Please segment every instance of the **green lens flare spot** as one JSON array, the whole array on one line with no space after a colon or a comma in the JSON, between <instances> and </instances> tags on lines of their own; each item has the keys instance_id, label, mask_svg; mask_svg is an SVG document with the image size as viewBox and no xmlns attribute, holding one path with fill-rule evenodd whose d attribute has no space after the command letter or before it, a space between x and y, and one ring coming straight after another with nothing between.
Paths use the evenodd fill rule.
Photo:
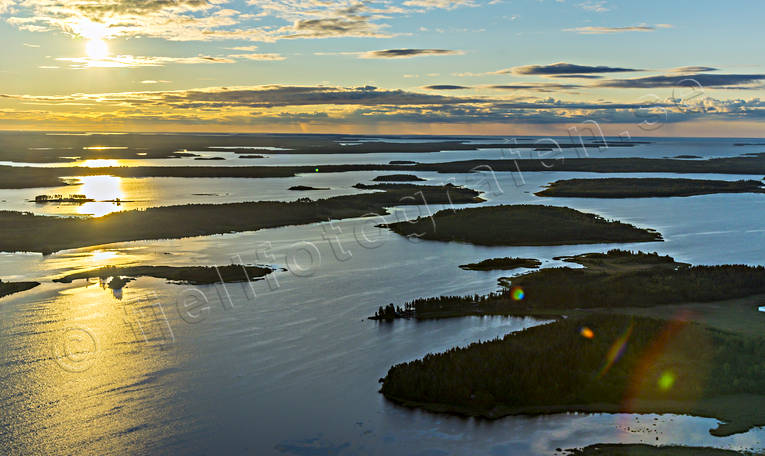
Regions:
<instances>
[{"instance_id":1,"label":"green lens flare spot","mask_svg":"<svg viewBox=\"0 0 765 456\"><path fill-rule=\"evenodd\" d=\"M675 376L671 371L666 371L661 374L658 380L658 385L659 389L663 391L667 391L672 388L675 382Z\"/></svg>"}]
</instances>

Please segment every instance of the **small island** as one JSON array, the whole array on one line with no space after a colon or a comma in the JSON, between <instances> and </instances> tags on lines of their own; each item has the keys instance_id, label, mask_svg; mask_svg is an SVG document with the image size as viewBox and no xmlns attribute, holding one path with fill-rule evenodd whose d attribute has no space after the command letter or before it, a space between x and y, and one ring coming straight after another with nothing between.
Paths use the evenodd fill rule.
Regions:
<instances>
[{"instance_id":1,"label":"small island","mask_svg":"<svg viewBox=\"0 0 765 456\"><path fill-rule=\"evenodd\" d=\"M266 156L262 155L254 154L250 154L252 155L239 155L238 158L243 159L259 159L266 158Z\"/></svg>"},{"instance_id":2,"label":"small island","mask_svg":"<svg viewBox=\"0 0 765 456\"><path fill-rule=\"evenodd\" d=\"M193 159L199 161L222 161L227 159L223 157L197 157Z\"/></svg>"},{"instance_id":3,"label":"small island","mask_svg":"<svg viewBox=\"0 0 765 456\"><path fill-rule=\"evenodd\" d=\"M151 277L165 279L171 282L195 285L207 285L217 283L228 283L245 282L253 279L260 278L273 272L273 268L258 266L228 265L229 266L211 267L198 266L194 267L146 266L134 266L124 267L108 266L96 269L72 274L53 280L58 283L71 283L76 280L94 278L98 278L108 283L111 288L121 289L129 280L124 278Z\"/></svg>"},{"instance_id":4,"label":"small island","mask_svg":"<svg viewBox=\"0 0 765 456\"><path fill-rule=\"evenodd\" d=\"M542 191L535 193L536 196L551 197L609 198L679 197L723 193L765 193L762 181L752 180L726 181L722 180L707 180L672 178L604 178L602 179L576 179L562 180L551 183Z\"/></svg>"},{"instance_id":5,"label":"small island","mask_svg":"<svg viewBox=\"0 0 765 456\"><path fill-rule=\"evenodd\" d=\"M415 175L407 174L394 174L390 175L377 176L372 181L379 182L411 182L426 181L426 179L421 178Z\"/></svg>"},{"instance_id":6,"label":"small island","mask_svg":"<svg viewBox=\"0 0 765 456\"><path fill-rule=\"evenodd\" d=\"M497 246L528 246L662 241L661 235L653 230L640 228L620 222L607 220L595 214L585 213L569 208L563 207L534 205L504 205L500 206L482 207L440 211L429 217L421 217L415 220L382 225L399 234L431 240L464 242L478 245Z\"/></svg>"},{"instance_id":7,"label":"small island","mask_svg":"<svg viewBox=\"0 0 765 456\"><path fill-rule=\"evenodd\" d=\"M673 158L680 159L702 159L703 157L696 155L690 155L685 154L681 155L678 155Z\"/></svg>"},{"instance_id":8,"label":"small island","mask_svg":"<svg viewBox=\"0 0 765 456\"><path fill-rule=\"evenodd\" d=\"M305 186L300 185L298 186L293 186L288 189L288 190L293 191L311 191L326 190L330 190L330 188L328 188Z\"/></svg>"},{"instance_id":9,"label":"small island","mask_svg":"<svg viewBox=\"0 0 765 456\"><path fill-rule=\"evenodd\" d=\"M488 259L477 263L475 263L460 265L459 267L466 270L484 271L499 270L510 270L520 268L538 268L541 264L540 260L525 258L518 258L505 257L501 258Z\"/></svg>"},{"instance_id":10,"label":"small island","mask_svg":"<svg viewBox=\"0 0 765 456\"><path fill-rule=\"evenodd\" d=\"M418 163L414 161L404 160L393 160L388 162L391 165L414 165Z\"/></svg>"},{"instance_id":11,"label":"small island","mask_svg":"<svg viewBox=\"0 0 765 456\"><path fill-rule=\"evenodd\" d=\"M22 292L27 291L36 287L41 284L38 282L5 282L0 278L0 298L13 294Z\"/></svg>"}]
</instances>

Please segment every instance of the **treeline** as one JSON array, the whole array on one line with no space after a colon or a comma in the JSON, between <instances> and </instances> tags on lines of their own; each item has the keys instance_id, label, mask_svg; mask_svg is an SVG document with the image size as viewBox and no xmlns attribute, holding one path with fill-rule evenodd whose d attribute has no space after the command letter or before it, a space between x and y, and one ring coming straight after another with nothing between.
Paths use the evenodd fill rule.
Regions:
<instances>
[{"instance_id":1,"label":"treeline","mask_svg":"<svg viewBox=\"0 0 765 456\"><path fill-rule=\"evenodd\" d=\"M675 269L659 268L631 271L615 274L587 269L557 268L544 269L509 279L510 285L522 287L525 294L524 305L529 308L549 308L640 307L689 302L705 302L725 300L765 293L765 267L759 266L754 267L741 265L679 267Z\"/></svg>"},{"instance_id":2,"label":"treeline","mask_svg":"<svg viewBox=\"0 0 765 456\"><path fill-rule=\"evenodd\" d=\"M612 404L629 409L625 399L642 399L694 401L732 394L765 394L765 338L746 338L714 330L695 324L671 323L664 321L615 315L594 314L585 318L561 320L553 324L536 327L492 341L472 344L465 348L455 348L440 354L429 354L422 359L393 366L382 381L381 391L386 397L401 402L440 405L442 409L492 416L502 407L511 414L514 408L533 412L535 407L600 404ZM609 364L608 354L615 342L625 340L620 358ZM590 329L591 337L582 337L582 328ZM765 419L765 411L760 412L759 420Z\"/></svg>"},{"instance_id":3,"label":"treeline","mask_svg":"<svg viewBox=\"0 0 765 456\"><path fill-rule=\"evenodd\" d=\"M592 308L641 307L694 302L708 302L732 299L765 293L765 267L740 265L694 266L675 262L672 257L649 253L612 250L606 253L592 253L566 258L566 261L582 264L586 267L577 269L565 267L542 269L514 277L500 280L503 290L485 295L443 296L416 299L405 304L403 309L412 311L406 316L423 319L476 315L516 315L553 314L569 309ZM523 290L523 299L512 299L515 286Z\"/></svg>"},{"instance_id":4,"label":"treeline","mask_svg":"<svg viewBox=\"0 0 765 456\"><path fill-rule=\"evenodd\" d=\"M595 214L585 213L569 208L564 207L533 205L503 205L440 211L430 217L421 217L415 220L390 224L386 226L398 234L433 240L467 242L479 245L561 245L570 244L643 242L662 241L661 235L652 230L642 229L632 225L613 220L607 220Z\"/></svg>"}]
</instances>

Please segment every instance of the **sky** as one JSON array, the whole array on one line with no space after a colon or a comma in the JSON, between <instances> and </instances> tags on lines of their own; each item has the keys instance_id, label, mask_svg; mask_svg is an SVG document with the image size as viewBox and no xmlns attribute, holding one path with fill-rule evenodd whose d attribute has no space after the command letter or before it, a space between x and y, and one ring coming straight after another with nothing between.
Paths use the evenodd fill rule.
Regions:
<instances>
[{"instance_id":1,"label":"sky","mask_svg":"<svg viewBox=\"0 0 765 456\"><path fill-rule=\"evenodd\" d=\"M303 0L0 0L0 130L258 132L382 134L515 134L564 136L572 129L598 129L607 135L765 137L765 62L763 56L765 2L565 0Z\"/></svg>"}]
</instances>

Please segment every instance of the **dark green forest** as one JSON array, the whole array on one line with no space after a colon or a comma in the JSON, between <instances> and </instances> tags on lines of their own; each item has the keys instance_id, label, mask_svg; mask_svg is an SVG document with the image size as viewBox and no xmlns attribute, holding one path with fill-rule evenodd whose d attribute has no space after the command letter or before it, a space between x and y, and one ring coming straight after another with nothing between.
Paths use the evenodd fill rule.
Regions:
<instances>
[{"instance_id":1,"label":"dark green forest","mask_svg":"<svg viewBox=\"0 0 765 456\"><path fill-rule=\"evenodd\" d=\"M398 234L432 240L467 242L472 244L493 246L498 245L553 245L603 243L648 242L663 240L661 235L654 231L640 228L617 221L607 220L595 214L585 213L565 207L534 205L503 205L439 211L431 217L421 217L413 221L406 221L385 225Z\"/></svg>"},{"instance_id":2,"label":"dark green forest","mask_svg":"<svg viewBox=\"0 0 765 456\"><path fill-rule=\"evenodd\" d=\"M756 180L742 180L736 181L664 178L605 178L601 179L577 179L561 180L551 183L542 191L534 193L538 196L555 197L614 198L659 197L686 196L722 193L763 193L763 182Z\"/></svg>"},{"instance_id":3,"label":"dark green forest","mask_svg":"<svg viewBox=\"0 0 765 456\"><path fill-rule=\"evenodd\" d=\"M707 328L694 323L671 322L618 315L595 314L585 317L564 319L551 324L535 327L491 341L472 344L465 348L455 348L440 354L429 354L422 359L393 366L382 381L381 391L386 397L401 402L444 405L450 410L492 416L498 407L530 410L535 407L598 404L615 404L627 411L631 400L694 401L725 395L746 394L765 394L765 337L748 338ZM621 356L609 364L609 354L620 341L625 341ZM589 338L582 335L584 328L588 328L593 336ZM765 410L759 418L765 419Z\"/></svg>"}]
</instances>

